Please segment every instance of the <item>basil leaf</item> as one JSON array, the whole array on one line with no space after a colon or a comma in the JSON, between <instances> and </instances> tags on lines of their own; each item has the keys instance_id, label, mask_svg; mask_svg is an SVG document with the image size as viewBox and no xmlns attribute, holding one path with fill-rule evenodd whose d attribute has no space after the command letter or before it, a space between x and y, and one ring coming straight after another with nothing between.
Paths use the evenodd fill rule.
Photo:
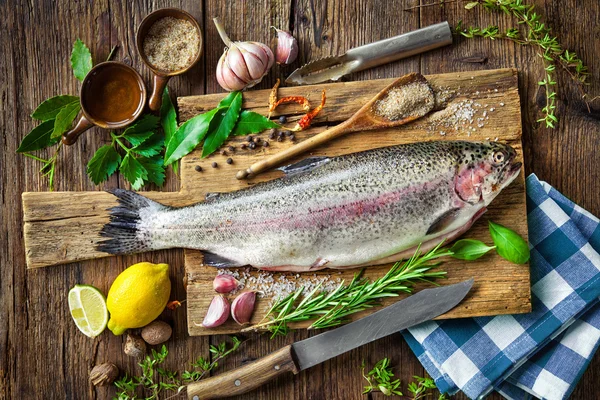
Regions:
<instances>
[{"instance_id":1,"label":"basil leaf","mask_svg":"<svg viewBox=\"0 0 600 400\"><path fill-rule=\"evenodd\" d=\"M143 157L138 159L138 160L147 171L147 176L146 180L150 182L154 183L159 186L163 186L165 178L165 170L163 164L163 160L161 156L157 157L147 158Z\"/></svg>"},{"instance_id":2,"label":"basil leaf","mask_svg":"<svg viewBox=\"0 0 600 400\"><path fill-rule=\"evenodd\" d=\"M527 242L522 237L512 230L489 220L489 230L499 255L509 261L518 264L524 264L529 260L530 256L529 248Z\"/></svg>"},{"instance_id":3,"label":"basil leaf","mask_svg":"<svg viewBox=\"0 0 600 400\"><path fill-rule=\"evenodd\" d=\"M119 170L126 180L130 182L133 189L136 190L140 189L143 185L146 178L147 180L148 175L147 171L143 165L134 157L128 152L123 159L120 165Z\"/></svg>"},{"instance_id":4,"label":"basil leaf","mask_svg":"<svg viewBox=\"0 0 600 400\"><path fill-rule=\"evenodd\" d=\"M49 120L42 123L33 129L23 138L17 151L19 153L28 152L41 149L48 147L56 142L52 140L51 136L54 129L54 120Z\"/></svg>"},{"instance_id":5,"label":"basil leaf","mask_svg":"<svg viewBox=\"0 0 600 400\"><path fill-rule=\"evenodd\" d=\"M258 133L268 129L281 127L276 123L267 118L262 115L255 112L245 110L241 112L239 119L236 124L233 130L232 134L237 136Z\"/></svg>"},{"instance_id":6,"label":"basil leaf","mask_svg":"<svg viewBox=\"0 0 600 400\"><path fill-rule=\"evenodd\" d=\"M50 98L42 102L34 111L31 115L32 118L44 121L55 119L60 110L67 105L74 102L79 102L79 98L77 96L63 95L59 95Z\"/></svg>"},{"instance_id":7,"label":"basil leaf","mask_svg":"<svg viewBox=\"0 0 600 400\"><path fill-rule=\"evenodd\" d=\"M164 136L156 133L142 143L132 148L131 147L131 151L139 155L146 157L151 157L159 154L164 146Z\"/></svg>"},{"instance_id":8,"label":"basil leaf","mask_svg":"<svg viewBox=\"0 0 600 400\"><path fill-rule=\"evenodd\" d=\"M449 249L452 254L451 256L454 258L471 261L477 259L481 257L494 248L486 245L485 243L478 240L470 239L462 239L455 242L451 248Z\"/></svg>"},{"instance_id":9,"label":"basil leaf","mask_svg":"<svg viewBox=\"0 0 600 400\"><path fill-rule=\"evenodd\" d=\"M83 81L88 72L92 69L92 58L91 53L88 47L78 38L74 44L73 49L71 55L71 63L74 75L79 81Z\"/></svg>"},{"instance_id":10,"label":"basil leaf","mask_svg":"<svg viewBox=\"0 0 600 400\"><path fill-rule=\"evenodd\" d=\"M163 92L161 109L160 110L160 122L164 132L165 138L165 142L168 143L173 135L177 130L176 111L174 106L169 95L168 87L165 87L165 91Z\"/></svg>"},{"instance_id":11,"label":"basil leaf","mask_svg":"<svg viewBox=\"0 0 600 400\"><path fill-rule=\"evenodd\" d=\"M80 102L74 102L69 104L68 104L61 109L57 115L55 120L54 127L51 137L53 138L60 138L62 134L66 132L71 126L73 122L77 116L81 108Z\"/></svg>"},{"instance_id":12,"label":"basil leaf","mask_svg":"<svg viewBox=\"0 0 600 400\"><path fill-rule=\"evenodd\" d=\"M115 172L121 161L121 156L112 145L104 145L98 149L90 160L87 165L87 173L92 182L97 185L100 183L105 181Z\"/></svg>"},{"instance_id":13,"label":"basil leaf","mask_svg":"<svg viewBox=\"0 0 600 400\"><path fill-rule=\"evenodd\" d=\"M164 157L164 165L166 166L188 154L204 139L209 127L211 121L215 115L222 108L217 108L194 117L187 121L179 127L167 145Z\"/></svg>"},{"instance_id":14,"label":"basil leaf","mask_svg":"<svg viewBox=\"0 0 600 400\"><path fill-rule=\"evenodd\" d=\"M220 104L220 105L230 100L229 104L230 105L219 109L221 111L218 112L210 123L207 136L204 142L202 154L203 159L215 151L226 141L234 127L239 117L242 103L242 96L240 92L231 92Z\"/></svg>"}]
</instances>

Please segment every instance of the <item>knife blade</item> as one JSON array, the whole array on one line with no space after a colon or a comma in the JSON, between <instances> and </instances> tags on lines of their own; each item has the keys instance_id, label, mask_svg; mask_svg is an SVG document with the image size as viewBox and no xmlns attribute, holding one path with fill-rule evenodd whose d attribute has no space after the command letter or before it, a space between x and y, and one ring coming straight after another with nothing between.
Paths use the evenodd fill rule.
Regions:
<instances>
[{"instance_id":1,"label":"knife blade","mask_svg":"<svg viewBox=\"0 0 600 400\"><path fill-rule=\"evenodd\" d=\"M187 386L188 399L195 400L217 399L242 394L254 389L282 374L289 372L296 374L303 370L318 364L363 345L436 317L452 309L463 300L473 285L473 278L456 284L423 290L398 302L361 319L338 328L292 344L255 361L228 372Z\"/></svg>"},{"instance_id":2,"label":"knife blade","mask_svg":"<svg viewBox=\"0 0 600 400\"><path fill-rule=\"evenodd\" d=\"M285 81L289 84L315 84L331 80L335 81L350 73L360 71L444 46L452 44L452 33L449 25L447 21L436 24L390 38L351 49L341 56L327 57L310 62L292 72Z\"/></svg>"}]
</instances>

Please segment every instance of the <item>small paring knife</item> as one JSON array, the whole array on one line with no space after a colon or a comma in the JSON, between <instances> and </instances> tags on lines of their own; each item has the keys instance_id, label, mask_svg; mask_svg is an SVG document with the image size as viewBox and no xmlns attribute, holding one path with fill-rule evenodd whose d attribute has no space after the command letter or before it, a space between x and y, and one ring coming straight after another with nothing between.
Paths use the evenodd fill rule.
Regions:
<instances>
[{"instance_id":1,"label":"small paring knife","mask_svg":"<svg viewBox=\"0 0 600 400\"><path fill-rule=\"evenodd\" d=\"M351 49L341 56L327 57L310 62L295 70L285 81L289 84L315 84L327 81L335 81L350 73L360 71L448 45L452 44L452 34L449 23L443 22L383 40Z\"/></svg>"},{"instance_id":2,"label":"small paring knife","mask_svg":"<svg viewBox=\"0 0 600 400\"><path fill-rule=\"evenodd\" d=\"M287 346L264 357L225 373L191 384L187 388L188 400L218 399L243 394L252 390L283 374L290 373L297 374L301 371L368 343L418 324L432 319L452 309L462 301L472 287L474 280L470 279L456 284L421 291L357 321Z\"/></svg>"}]
</instances>

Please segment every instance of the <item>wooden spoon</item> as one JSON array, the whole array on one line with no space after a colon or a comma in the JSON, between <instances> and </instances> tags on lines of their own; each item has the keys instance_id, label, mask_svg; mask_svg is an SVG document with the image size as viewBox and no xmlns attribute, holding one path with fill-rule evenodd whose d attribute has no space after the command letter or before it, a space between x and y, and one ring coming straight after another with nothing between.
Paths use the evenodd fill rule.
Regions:
<instances>
[{"instance_id":1,"label":"wooden spoon","mask_svg":"<svg viewBox=\"0 0 600 400\"><path fill-rule=\"evenodd\" d=\"M352 132L395 127L405 124L422 117L430 112L434 107L435 101L434 92L425 77L418 73L410 73L398 79L381 91L346 121L334 127L324 131L306 140L251 165L248 169L238 171L235 178L242 179L250 176L254 176L333 139Z\"/></svg>"}]
</instances>

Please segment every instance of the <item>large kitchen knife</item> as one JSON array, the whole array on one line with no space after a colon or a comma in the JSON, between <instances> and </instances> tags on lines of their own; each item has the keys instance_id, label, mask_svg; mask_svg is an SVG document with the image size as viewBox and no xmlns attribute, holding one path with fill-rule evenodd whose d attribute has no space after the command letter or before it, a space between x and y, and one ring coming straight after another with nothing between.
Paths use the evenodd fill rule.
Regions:
<instances>
[{"instance_id":1,"label":"large kitchen knife","mask_svg":"<svg viewBox=\"0 0 600 400\"><path fill-rule=\"evenodd\" d=\"M351 49L341 56L327 57L310 62L297 69L286 79L286 83L299 84L314 84L329 81L335 81L350 73L360 71L434 49L452 44L452 34L448 22L443 22L393 37Z\"/></svg>"},{"instance_id":2,"label":"large kitchen knife","mask_svg":"<svg viewBox=\"0 0 600 400\"><path fill-rule=\"evenodd\" d=\"M294 374L373 341L434 318L450 310L462 301L473 285L473 279L456 284L423 290L381 310L359 320L287 346L264 357L230 371L187 386L188 400L197 400L216 399L243 394L254 389L279 376L290 372Z\"/></svg>"}]
</instances>

